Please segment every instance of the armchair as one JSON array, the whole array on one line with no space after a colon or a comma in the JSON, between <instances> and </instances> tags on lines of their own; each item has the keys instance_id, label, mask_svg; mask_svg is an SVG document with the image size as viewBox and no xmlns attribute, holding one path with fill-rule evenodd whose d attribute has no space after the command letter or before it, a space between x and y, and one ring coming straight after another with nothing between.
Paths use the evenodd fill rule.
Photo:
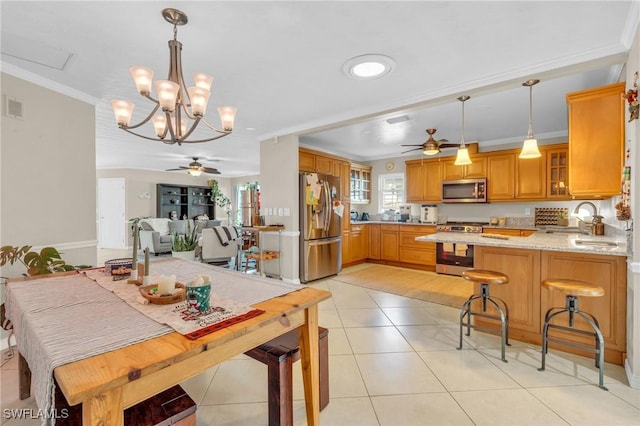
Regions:
<instances>
[{"instance_id":1,"label":"armchair","mask_svg":"<svg viewBox=\"0 0 640 426\"><path fill-rule=\"evenodd\" d=\"M158 218L153 218L149 219L144 219L140 221L140 231L139 229L140 245L141 249L149 248L149 252L155 254L156 256L161 253L167 253L171 252L172 244L172 236L169 230L169 225L170 219Z\"/></svg>"},{"instance_id":2,"label":"armchair","mask_svg":"<svg viewBox=\"0 0 640 426\"><path fill-rule=\"evenodd\" d=\"M237 228L227 227L226 228L231 231L231 238L227 238L223 230L225 227L216 227L214 228L205 228L202 230L201 241L201 256L202 262L210 263L213 262L227 262L232 258L237 256L238 252L238 242L242 240L238 238ZM214 229L216 229L223 236L222 240L219 238Z\"/></svg>"}]
</instances>

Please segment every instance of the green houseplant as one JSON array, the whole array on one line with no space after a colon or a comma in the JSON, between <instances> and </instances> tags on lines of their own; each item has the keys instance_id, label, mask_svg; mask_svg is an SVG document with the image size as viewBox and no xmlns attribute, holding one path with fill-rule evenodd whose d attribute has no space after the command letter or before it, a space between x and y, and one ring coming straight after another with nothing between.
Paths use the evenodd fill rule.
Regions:
<instances>
[{"instance_id":1,"label":"green houseplant","mask_svg":"<svg viewBox=\"0 0 640 426\"><path fill-rule=\"evenodd\" d=\"M192 229L190 222L187 222L186 229L186 233L183 235L176 232L173 233L172 246L172 255L175 257L179 257L191 260L193 260L195 256L195 250L198 244L198 234L195 225ZM176 254L181 253L183 254Z\"/></svg>"},{"instance_id":2,"label":"green houseplant","mask_svg":"<svg viewBox=\"0 0 640 426\"><path fill-rule=\"evenodd\" d=\"M34 251L30 251L32 246L27 245L20 247L8 245L0 247L0 267L8 263L12 265L17 262L22 263L26 269L27 275L41 275L87 268L91 266L84 265L76 266L67 264L62 258L59 252L54 247L43 247L40 252Z\"/></svg>"}]
</instances>

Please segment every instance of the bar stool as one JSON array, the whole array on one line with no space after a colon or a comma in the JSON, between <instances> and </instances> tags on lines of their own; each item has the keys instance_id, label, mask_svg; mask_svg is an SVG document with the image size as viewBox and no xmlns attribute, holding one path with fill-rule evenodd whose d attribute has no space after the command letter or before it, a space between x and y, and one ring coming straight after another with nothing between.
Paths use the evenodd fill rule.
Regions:
<instances>
[{"instance_id":1,"label":"bar stool","mask_svg":"<svg viewBox=\"0 0 640 426\"><path fill-rule=\"evenodd\" d=\"M603 385L604 371L604 340L597 320L592 314L580 311L578 307L578 296L589 297L600 297L604 295L604 289L600 287L587 282L569 279L548 279L543 281L543 286L553 290L559 290L566 294L566 304L564 308L558 307L552 307L546 311L543 330L542 355L541 366L538 370L545 371L545 357L548 350L548 345L549 341L562 345L581 349L595 353L595 365L599 370L599 387L604 390L609 390ZM591 336L595 338L595 348L590 347L547 336L549 328L553 328L582 335ZM574 328L574 318L576 314L582 318L590 325L594 332L586 331ZM564 313L568 313L568 327L556 324L551 324L550 321L557 316Z\"/></svg>"},{"instance_id":2,"label":"bar stool","mask_svg":"<svg viewBox=\"0 0 640 426\"><path fill-rule=\"evenodd\" d=\"M507 362L505 355L505 345L510 345L508 341L508 331L509 313L507 304L502 299L490 296L489 285L494 284L499 285L509 283L508 276L498 272L487 270L470 269L463 272L462 277L469 281L475 282L480 284L480 294L472 295L463 305L460 312L460 342L457 350L462 349L463 335L463 327L467 327L467 331L466 336L470 335L471 328L488 331L494 331L493 329L475 324L471 324L471 315L500 321L501 349L501 358L503 362ZM472 312L472 302L479 299L482 301L482 312ZM497 311L498 315L487 314L487 302L491 303ZM504 307L504 311L500 306L496 301L501 302ZM467 317L466 324L464 320L465 316Z\"/></svg>"}]
</instances>

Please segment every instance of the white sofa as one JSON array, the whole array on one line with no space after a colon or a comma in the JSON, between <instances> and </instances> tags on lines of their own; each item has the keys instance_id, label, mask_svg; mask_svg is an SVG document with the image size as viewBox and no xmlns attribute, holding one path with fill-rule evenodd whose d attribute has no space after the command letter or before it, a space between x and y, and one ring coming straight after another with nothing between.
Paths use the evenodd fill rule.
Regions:
<instances>
[{"instance_id":1,"label":"white sofa","mask_svg":"<svg viewBox=\"0 0 640 426\"><path fill-rule=\"evenodd\" d=\"M201 247L201 261L208 263L216 263L227 262L232 258L237 256L239 247L238 245L242 240L236 229L234 236L232 232L232 238L228 242L223 236L223 241L221 242L214 228L203 228L200 241ZM224 227L215 227L220 233Z\"/></svg>"}]
</instances>

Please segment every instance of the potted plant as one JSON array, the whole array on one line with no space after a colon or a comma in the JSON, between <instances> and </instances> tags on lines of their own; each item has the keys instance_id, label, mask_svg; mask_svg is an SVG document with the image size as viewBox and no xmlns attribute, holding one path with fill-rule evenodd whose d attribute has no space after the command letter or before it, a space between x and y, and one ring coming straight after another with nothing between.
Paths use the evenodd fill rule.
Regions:
<instances>
[{"instance_id":1,"label":"potted plant","mask_svg":"<svg viewBox=\"0 0 640 426\"><path fill-rule=\"evenodd\" d=\"M186 233L183 235L176 232L173 234L172 249L172 256L182 258L188 260L195 260L195 250L198 244L198 234L195 225L192 230L191 223L187 220Z\"/></svg>"},{"instance_id":2,"label":"potted plant","mask_svg":"<svg viewBox=\"0 0 640 426\"><path fill-rule=\"evenodd\" d=\"M231 208L231 201L220 189L217 180L213 179L208 180L208 184L211 189L211 200L218 206L224 209L227 216L229 226L231 224L230 220Z\"/></svg>"},{"instance_id":3,"label":"potted plant","mask_svg":"<svg viewBox=\"0 0 640 426\"><path fill-rule=\"evenodd\" d=\"M30 251L32 246L27 245L20 247L16 247L9 245L0 247L0 267L8 263L12 265L17 262L22 263L26 269L26 275L40 275L88 268L91 266L85 265L75 266L67 264L62 258L59 252L54 247L44 247L40 252Z\"/></svg>"}]
</instances>

